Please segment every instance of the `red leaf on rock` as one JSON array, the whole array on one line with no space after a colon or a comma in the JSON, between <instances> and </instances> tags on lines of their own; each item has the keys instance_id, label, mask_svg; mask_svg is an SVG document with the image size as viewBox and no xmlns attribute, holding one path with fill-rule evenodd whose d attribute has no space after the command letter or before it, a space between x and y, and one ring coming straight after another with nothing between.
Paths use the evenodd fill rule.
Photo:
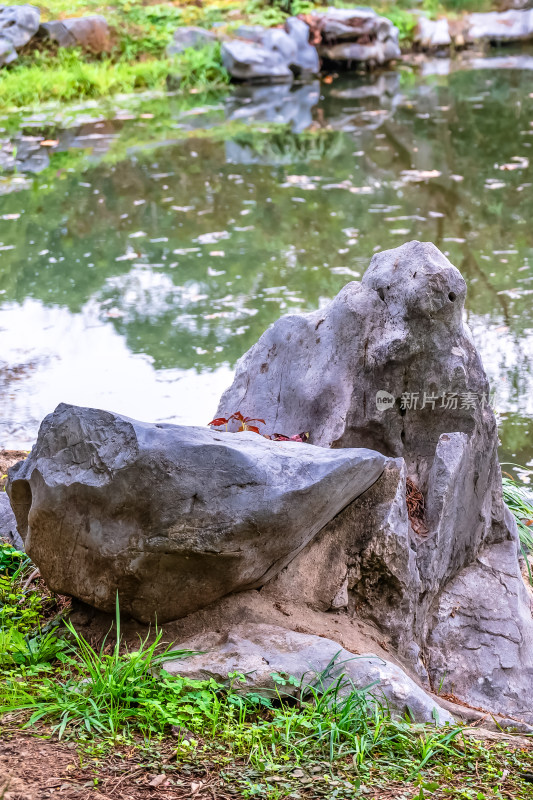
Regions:
<instances>
[{"instance_id":1,"label":"red leaf on rock","mask_svg":"<svg viewBox=\"0 0 533 800\"><path fill-rule=\"evenodd\" d=\"M311 432L302 432L302 433L289 437L291 442L292 441L301 442L305 442L309 439L310 433Z\"/></svg>"},{"instance_id":2,"label":"red leaf on rock","mask_svg":"<svg viewBox=\"0 0 533 800\"><path fill-rule=\"evenodd\" d=\"M229 421L228 419L221 417L222 418L217 418L208 423L208 426L213 426L217 427L222 425L226 425Z\"/></svg>"}]
</instances>

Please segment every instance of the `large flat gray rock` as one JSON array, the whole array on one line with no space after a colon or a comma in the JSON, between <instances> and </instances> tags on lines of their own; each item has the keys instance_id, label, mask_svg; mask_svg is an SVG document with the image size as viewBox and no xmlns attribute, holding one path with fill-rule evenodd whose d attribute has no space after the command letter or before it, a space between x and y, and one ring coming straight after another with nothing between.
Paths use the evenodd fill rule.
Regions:
<instances>
[{"instance_id":1,"label":"large flat gray rock","mask_svg":"<svg viewBox=\"0 0 533 800\"><path fill-rule=\"evenodd\" d=\"M26 550L53 591L74 596L102 610L113 611L117 592L122 610L141 621L177 619L231 592L262 585L283 568L335 515L376 481L388 460L380 454L366 449L332 451L298 443L269 441L254 433L220 433L209 429L143 423L104 411L61 405L41 425L37 442L27 460L10 469L7 488Z\"/></svg>"},{"instance_id":2,"label":"large flat gray rock","mask_svg":"<svg viewBox=\"0 0 533 800\"><path fill-rule=\"evenodd\" d=\"M252 691L275 697L277 690L292 696L307 686L315 687L319 692L338 682L340 698L355 690L368 690L368 696L395 716L403 717L408 713L415 722L454 724L454 717L435 703L401 668L372 654L356 655L344 649L335 641L317 636L303 634L275 626L263 624L240 624L223 633L208 632L176 645L178 650L202 651L197 655L165 663L165 671L199 680L212 678L221 683L226 682L231 673L243 674L246 682L237 685L240 692ZM287 683L281 690L272 677L272 673L297 678L300 688Z\"/></svg>"}]
</instances>

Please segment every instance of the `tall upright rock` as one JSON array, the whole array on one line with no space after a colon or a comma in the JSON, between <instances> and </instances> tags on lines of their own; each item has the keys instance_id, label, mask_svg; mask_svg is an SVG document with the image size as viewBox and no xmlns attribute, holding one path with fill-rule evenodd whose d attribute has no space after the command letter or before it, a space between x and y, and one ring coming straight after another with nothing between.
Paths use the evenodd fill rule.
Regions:
<instances>
[{"instance_id":1,"label":"tall upright rock","mask_svg":"<svg viewBox=\"0 0 533 800\"><path fill-rule=\"evenodd\" d=\"M462 315L467 287L459 271L430 243L413 242L375 255L361 282L350 282L326 307L309 314L285 317L276 322L239 361L233 383L220 400L218 415L238 410L247 415L265 417L268 432L309 430L311 443L327 448L368 447L395 458L375 486L343 512L276 578L270 589L289 595L302 576L313 573L316 588L299 585L309 602L324 608L325 596L376 623L391 636L398 652L424 680L443 687L474 704L533 719L533 703L523 700L533 677L533 623L526 590L519 572L517 525L503 502L496 421L489 403L489 386L481 361ZM406 511L406 482L424 501L424 515L414 530ZM491 653L482 676L484 658L471 659L471 650ZM512 633L501 616L513 616Z\"/></svg>"}]
</instances>

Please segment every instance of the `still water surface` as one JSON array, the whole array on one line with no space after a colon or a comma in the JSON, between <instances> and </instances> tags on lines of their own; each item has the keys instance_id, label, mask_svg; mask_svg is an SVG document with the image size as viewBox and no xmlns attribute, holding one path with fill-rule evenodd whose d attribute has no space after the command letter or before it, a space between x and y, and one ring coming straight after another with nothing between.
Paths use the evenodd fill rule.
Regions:
<instances>
[{"instance_id":1,"label":"still water surface","mask_svg":"<svg viewBox=\"0 0 533 800\"><path fill-rule=\"evenodd\" d=\"M279 315L315 308L331 299L346 282L360 278L374 252L414 239L433 240L462 272L468 282L467 319L484 360L501 418L502 459L533 464L533 58L518 58L475 61L469 69L451 69L445 61L426 65L425 75L402 72L295 88L241 90L235 95L204 98L145 98L128 107L94 107L73 113L68 126L35 117L2 120L5 169L0 178L0 447L30 447L42 417L62 401L108 408L141 419L205 425L215 411L219 395L230 382L235 362ZM39 146L44 137L60 143L51 147Z\"/></svg>"}]
</instances>

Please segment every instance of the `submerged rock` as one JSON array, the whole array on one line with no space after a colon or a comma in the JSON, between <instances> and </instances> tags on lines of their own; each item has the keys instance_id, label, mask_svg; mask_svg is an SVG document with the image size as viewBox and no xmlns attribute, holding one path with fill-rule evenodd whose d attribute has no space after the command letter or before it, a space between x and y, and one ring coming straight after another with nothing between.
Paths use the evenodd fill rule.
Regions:
<instances>
[{"instance_id":1,"label":"submerged rock","mask_svg":"<svg viewBox=\"0 0 533 800\"><path fill-rule=\"evenodd\" d=\"M51 39L61 47L71 47L78 46L96 53L108 52L111 46L109 26L104 16L97 15L66 19L43 23L40 27L39 32L41 36Z\"/></svg>"},{"instance_id":2,"label":"submerged rock","mask_svg":"<svg viewBox=\"0 0 533 800\"><path fill-rule=\"evenodd\" d=\"M26 550L54 592L72 595L102 610L113 611L117 592L122 610L141 621L175 619L204 606L227 593L261 585L283 568L331 518L375 482L385 467L386 457L364 449L331 451L297 443L269 441L251 432L237 434L171 425L142 423L104 411L61 405L41 425L37 442L27 460L10 469L7 488Z\"/></svg>"},{"instance_id":3,"label":"submerged rock","mask_svg":"<svg viewBox=\"0 0 533 800\"><path fill-rule=\"evenodd\" d=\"M245 676L245 682L238 685L241 691L254 691L270 697L278 693L295 696L305 692L305 687L312 687L320 693L338 683L338 696L342 698L354 690L367 692L375 703L390 711L393 716L403 718L408 714L416 722L444 724L454 724L454 717L442 708L429 696L399 667L372 654L356 655L344 649L336 642L322 637L303 634L272 625L260 624L242 624L222 633L210 632L202 634L179 644L176 649L193 651L200 654L164 663L167 672L198 680L212 678L221 683L227 682L229 674L238 673ZM296 678L300 685L287 683L281 688L273 679L272 674Z\"/></svg>"}]
</instances>

